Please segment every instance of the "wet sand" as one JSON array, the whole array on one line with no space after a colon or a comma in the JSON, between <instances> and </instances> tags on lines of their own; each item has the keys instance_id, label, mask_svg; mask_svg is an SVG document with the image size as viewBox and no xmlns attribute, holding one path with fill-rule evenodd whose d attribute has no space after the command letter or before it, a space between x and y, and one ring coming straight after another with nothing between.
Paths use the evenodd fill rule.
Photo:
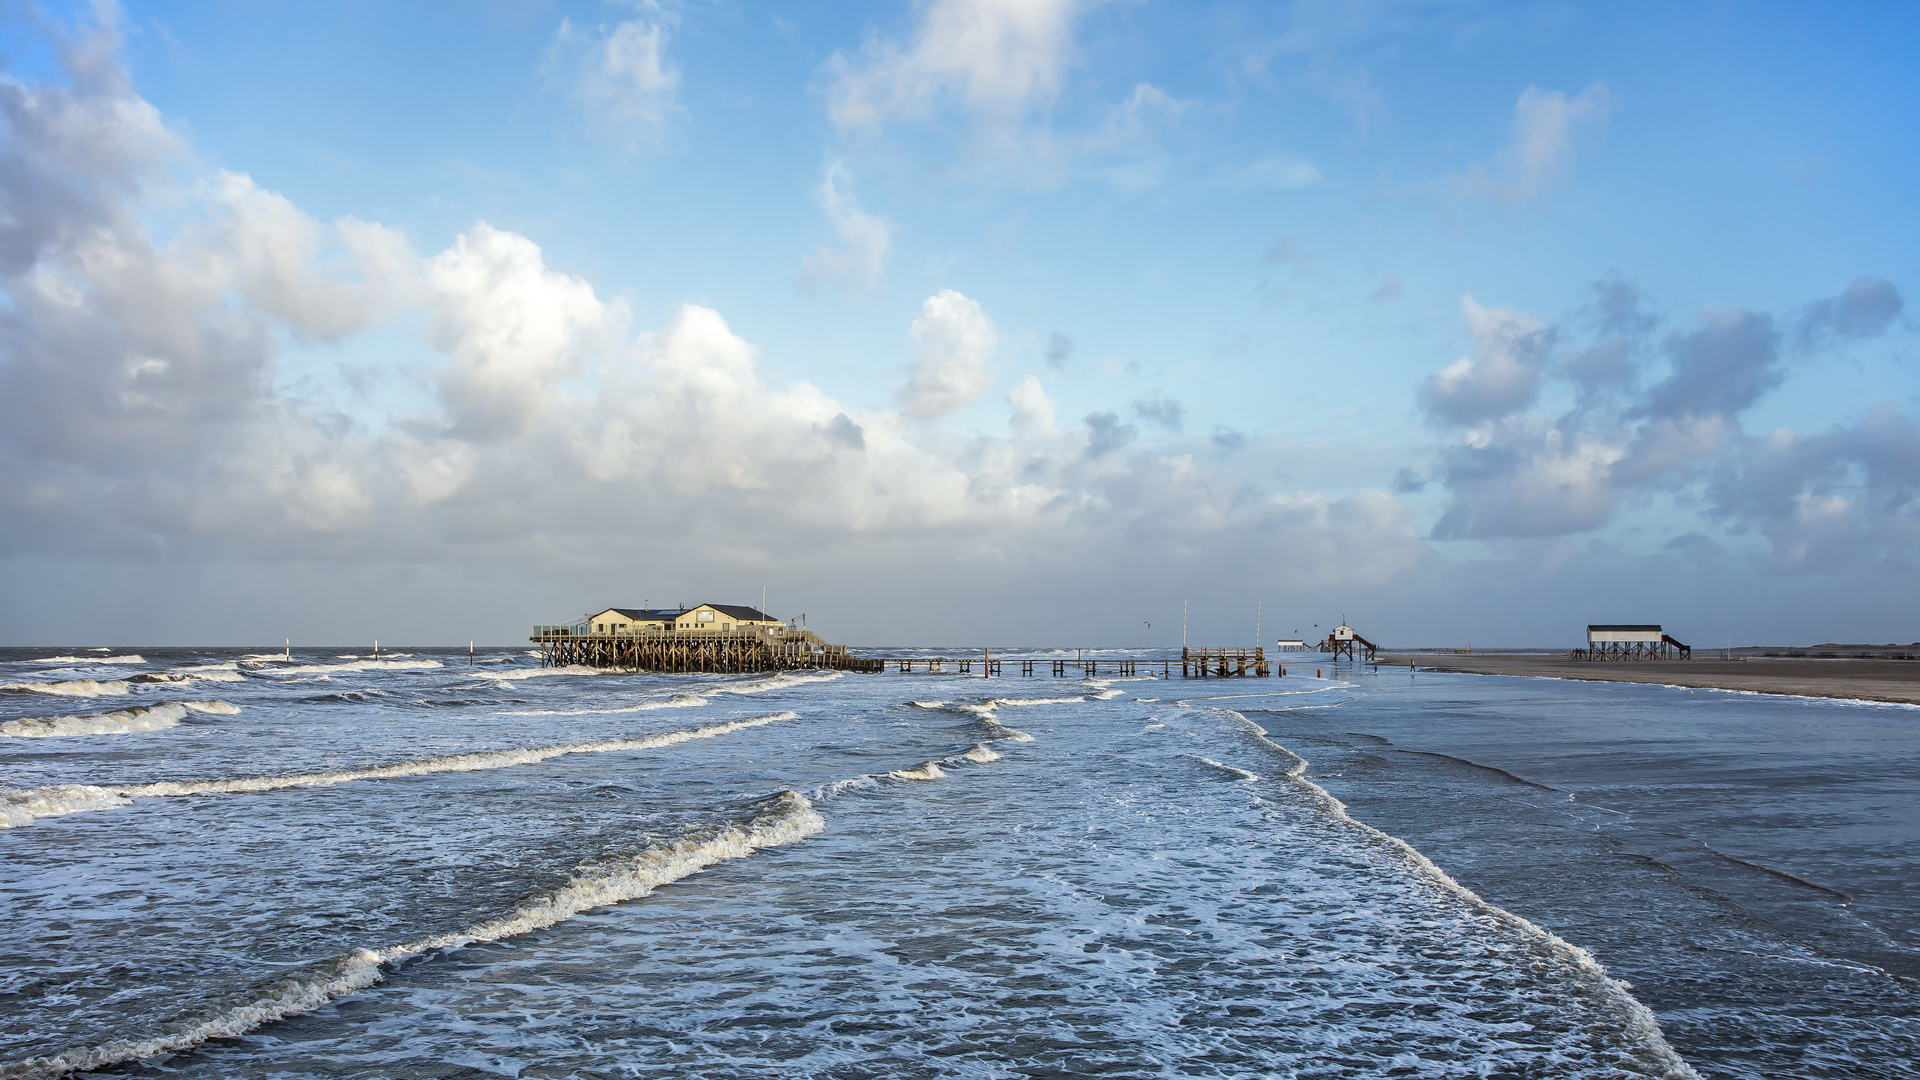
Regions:
<instances>
[{"instance_id":1,"label":"wet sand","mask_svg":"<svg viewBox=\"0 0 1920 1080\"><path fill-rule=\"evenodd\" d=\"M1480 654L1476 655L1380 654L1382 666L1416 664L1421 670L1601 681L1648 683L1779 694L1920 704L1920 661L1864 659L1756 658L1594 662L1570 661L1563 655Z\"/></svg>"}]
</instances>

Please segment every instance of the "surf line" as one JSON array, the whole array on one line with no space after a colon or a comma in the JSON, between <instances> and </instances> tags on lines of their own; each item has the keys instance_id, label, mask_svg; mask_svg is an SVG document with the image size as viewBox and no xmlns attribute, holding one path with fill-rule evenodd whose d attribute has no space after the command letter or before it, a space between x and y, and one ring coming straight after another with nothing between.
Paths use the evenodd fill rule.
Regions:
<instances>
[{"instance_id":1,"label":"surf line","mask_svg":"<svg viewBox=\"0 0 1920 1080\"><path fill-rule=\"evenodd\" d=\"M787 789L759 803L751 820L688 833L668 843L654 843L636 855L587 861L558 889L531 899L508 914L452 933L428 936L377 950L362 949L333 958L304 972L276 980L250 1002L174 1024L170 1030L145 1038L131 1039L0 1065L0 1080L49 1078L192 1049L210 1040L236 1037L265 1025L320 1008L330 1002L382 982L386 968L414 956L506 939L550 927L585 911L647 896L659 888L723 861L745 857L760 849L793 844L824 831L826 823L803 795Z\"/></svg>"},{"instance_id":2,"label":"surf line","mask_svg":"<svg viewBox=\"0 0 1920 1080\"><path fill-rule=\"evenodd\" d=\"M1544 944L1549 952L1568 965L1579 979L1598 992L1614 1009L1628 1031L1650 1055L1664 1080L1701 1080L1699 1074L1671 1047L1651 1010L1636 998L1625 984L1611 977L1593 955L1534 923L1484 899L1454 879L1411 844L1349 815L1347 806L1332 793L1303 776L1310 763L1305 758L1268 737L1266 729L1236 711L1215 706L1199 706L1235 718L1251 730L1257 741L1292 760L1281 777L1300 786L1324 806L1335 821L1398 852L1416 871L1526 939Z\"/></svg>"},{"instance_id":3,"label":"surf line","mask_svg":"<svg viewBox=\"0 0 1920 1080\"><path fill-rule=\"evenodd\" d=\"M21 827L39 818L128 806L134 799L214 794L237 794L331 785L362 780L399 778L439 773L483 771L535 763L565 755L658 749L700 739L711 738L798 718L797 712L785 711L764 716L635 738L462 754L357 770L205 781L173 781L121 786L65 785L0 791L0 828Z\"/></svg>"}]
</instances>

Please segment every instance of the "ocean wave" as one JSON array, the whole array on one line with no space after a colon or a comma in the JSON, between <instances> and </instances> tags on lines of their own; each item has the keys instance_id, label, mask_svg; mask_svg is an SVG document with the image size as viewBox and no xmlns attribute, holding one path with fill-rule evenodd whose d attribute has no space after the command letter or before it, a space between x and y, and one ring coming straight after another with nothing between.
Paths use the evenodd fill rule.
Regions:
<instances>
[{"instance_id":1,"label":"ocean wave","mask_svg":"<svg viewBox=\"0 0 1920 1080\"><path fill-rule=\"evenodd\" d=\"M161 702L154 705L83 716L65 716L17 719L0 724L0 736L31 738L126 734L163 730L177 726L189 711L220 715L235 715L241 709L222 700L194 702Z\"/></svg>"},{"instance_id":2,"label":"ocean wave","mask_svg":"<svg viewBox=\"0 0 1920 1080\"><path fill-rule=\"evenodd\" d=\"M929 781L943 778L947 775L936 761L928 761L914 768L890 771L885 775L895 779L915 781Z\"/></svg>"},{"instance_id":3,"label":"ocean wave","mask_svg":"<svg viewBox=\"0 0 1920 1080\"><path fill-rule=\"evenodd\" d=\"M1700 1080L1699 1076L1670 1045L1651 1010L1636 998L1626 984L1612 978L1591 954L1525 918L1487 901L1456 880L1409 843L1351 816L1346 805L1329 791L1304 777L1308 760L1268 737L1269 733L1244 715L1226 708L1205 707L1234 718L1251 730L1258 742L1291 760L1283 776L1303 788L1340 824L1393 850L1417 872L1526 940L1540 944L1613 1009L1625 1028L1666 1080Z\"/></svg>"},{"instance_id":4,"label":"ocean wave","mask_svg":"<svg viewBox=\"0 0 1920 1080\"><path fill-rule=\"evenodd\" d=\"M89 679L55 682L29 682L0 684L0 691L7 691L75 697L94 697L124 695L128 692L128 684L123 680L98 681Z\"/></svg>"},{"instance_id":5,"label":"ocean wave","mask_svg":"<svg viewBox=\"0 0 1920 1080\"><path fill-rule=\"evenodd\" d=\"M740 694L755 694L797 686L836 681L845 677L847 672L839 670L823 670L805 674L782 672L737 686L725 686L713 688L721 692Z\"/></svg>"},{"instance_id":6,"label":"ocean wave","mask_svg":"<svg viewBox=\"0 0 1920 1080\"><path fill-rule=\"evenodd\" d=\"M332 674L352 671L433 669L443 667L440 661L429 659L374 660L363 659L337 664L300 664L272 669L271 674Z\"/></svg>"},{"instance_id":7,"label":"ocean wave","mask_svg":"<svg viewBox=\"0 0 1920 1080\"><path fill-rule=\"evenodd\" d=\"M1252 772L1235 766L1229 765L1201 755L1191 754L1182 754L1181 756L1194 760L1214 769L1232 776L1239 781L1248 782L1257 781L1261 779L1258 775Z\"/></svg>"},{"instance_id":8,"label":"ocean wave","mask_svg":"<svg viewBox=\"0 0 1920 1080\"><path fill-rule=\"evenodd\" d=\"M1001 760L1002 756L983 743L977 743L967 751L958 756L964 759L978 763L986 763Z\"/></svg>"},{"instance_id":9,"label":"ocean wave","mask_svg":"<svg viewBox=\"0 0 1920 1080\"><path fill-rule=\"evenodd\" d=\"M111 789L90 785L57 785L30 789L0 790L0 829L24 826L39 818L128 806L131 801Z\"/></svg>"},{"instance_id":10,"label":"ocean wave","mask_svg":"<svg viewBox=\"0 0 1920 1080\"><path fill-rule=\"evenodd\" d=\"M659 710L663 709L696 707L710 704L709 699L695 694L677 694L665 699L656 699L622 707L599 708L501 711L498 715L513 716L554 716L611 715Z\"/></svg>"},{"instance_id":11,"label":"ocean wave","mask_svg":"<svg viewBox=\"0 0 1920 1080\"><path fill-rule=\"evenodd\" d=\"M27 662L35 663L76 663L99 664L146 664L146 660L137 653L117 656L101 657L63 656L39 658Z\"/></svg>"},{"instance_id":12,"label":"ocean wave","mask_svg":"<svg viewBox=\"0 0 1920 1080\"><path fill-rule=\"evenodd\" d=\"M363 769L304 774L203 781L170 781L89 789L107 792L123 800L197 795L256 793L297 788L327 786L364 780L388 779L444 773L484 771L534 763L568 755L665 748L685 742L719 736L798 718L796 713L784 712L703 727L632 738L461 754ZM48 817L100 808L91 805L58 810L58 801L41 804L51 808L45 813L30 813L22 821L9 817L7 827L23 826L36 817ZM2 793L8 797L19 795L24 800L45 789L18 789Z\"/></svg>"},{"instance_id":13,"label":"ocean wave","mask_svg":"<svg viewBox=\"0 0 1920 1080\"><path fill-rule=\"evenodd\" d=\"M747 857L757 850L794 844L822 832L826 824L803 795L785 790L755 806L750 820L691 832L631 855L603 858L580 864L566 882L551 892L533 898L507 914L452 933L428 936L380 949L359 949L273 983L252 1001L184 1021L159 1034L73 1050L0 1066L0 1077L24 1079L54 1077L191 1049L213 1039L237 1037L267 1024L311 1011L382 981L384 968L410 957L507 939L556 925L586 911L645 897L660 888L724 861Z\"/></svg>"},{"instance_id":14,"label":"ocean wave","mask_svg":"<svg viewBox=\"0 0 1920 1080\"><path fill-rule=\"evenodd\" d=\"M465 672L469 677L499 681L517 681L531 678L564 675L602 675L623 673L624 669L599 668L583 665L569 665L562 667L526 668L504 671L475 671Z\"/></svg>"}]
</instances>

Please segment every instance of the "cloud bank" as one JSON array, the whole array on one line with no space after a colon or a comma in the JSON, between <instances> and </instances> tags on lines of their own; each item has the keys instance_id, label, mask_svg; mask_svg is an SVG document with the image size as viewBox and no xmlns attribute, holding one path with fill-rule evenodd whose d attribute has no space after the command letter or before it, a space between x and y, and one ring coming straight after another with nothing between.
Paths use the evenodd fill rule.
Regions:
<instances>
[{"instance_id":1,"label":"cloud bank","mask_svg":"<svg viewBox=\"0 0 1920 1080\"><path fill-rule=\"evenodd\" d=\"M759 351L712 308L686 304L662 327L634 329L630 312L583 278L550 265L532 238L479 221L437 252L420 252L399 232L349 217L323 223L240 173L215 173L193 182L184 201L158 197L190 163L180 139L126 81L109 26L83 33L67 56L70 84L0 82L7 132L0 168L0 282L0 544L8 557L226 563L505 562L672 560L740 572L790 559L880 558L908 544L947 560L1013 559L1045 577L1032 555L1133 566L1286 553L1279 576L1304 583L1387 582L1427 558L1408 507L1390 494L1264 490L1174 444L1154 444L1109 413L1063 428L1038 372L1016 373L1003 419L964 420L1001 377L1000 332L980 303L952 288L933 293L902 333L898 408L861 409L806 381L772 386L759 373ZM330 404L353 396L291 391L284 356L289 342L353 342L360 333L417 326L428 363L388 373L420 391L410 408ZM829 169L822 197L850 245L848 273L865 274L884 253L884 228L862 248L863 220ZM1133 406L1153 427L1177 433L1184 407L1162 397ZM1038 70L993 75L1037 93L1052 76Z\"/></svg>"}]
</instances>

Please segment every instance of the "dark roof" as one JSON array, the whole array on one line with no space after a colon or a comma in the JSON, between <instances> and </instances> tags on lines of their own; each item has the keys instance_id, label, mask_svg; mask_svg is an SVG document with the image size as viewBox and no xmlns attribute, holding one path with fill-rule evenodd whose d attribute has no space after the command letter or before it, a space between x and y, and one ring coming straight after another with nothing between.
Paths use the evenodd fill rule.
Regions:
<instances>
[{"instance_id":1,"label":"dark roof","mask_svg":"<svg viewBox=\"0 0 1920 1080\"><path fill-rule=\"evenodd\" d=\"M715 604L705 604L710 607L735 619L747 621L765 621L776 622L781 621L750 606Z\"/></svg>"},{"instance_id":2,"label":"dark roof","mask_svg":"<svg viewBox=\"0 0 1920 1080\"><path fill-rule=\"evenodd\" d=\"M604 610L611 610L636 621L652 621L671 620L694 608L648 609L609 608ZM775 618L749 606L717 604L703 604L694 607L706 606L738 620L778 622Z\"/></svg>"},{"instance_id":3,"label":"dark roof","mask_svg":"<svg viewBox=\"0 0 1920 1080\"><path fill-rule=\"evenodd\" d=\"M1589 624L1587 628L1589 632L1596 631L1628 631L1661 632L1663 628L1658 624Z\"/></svg>"}]
</instances>

